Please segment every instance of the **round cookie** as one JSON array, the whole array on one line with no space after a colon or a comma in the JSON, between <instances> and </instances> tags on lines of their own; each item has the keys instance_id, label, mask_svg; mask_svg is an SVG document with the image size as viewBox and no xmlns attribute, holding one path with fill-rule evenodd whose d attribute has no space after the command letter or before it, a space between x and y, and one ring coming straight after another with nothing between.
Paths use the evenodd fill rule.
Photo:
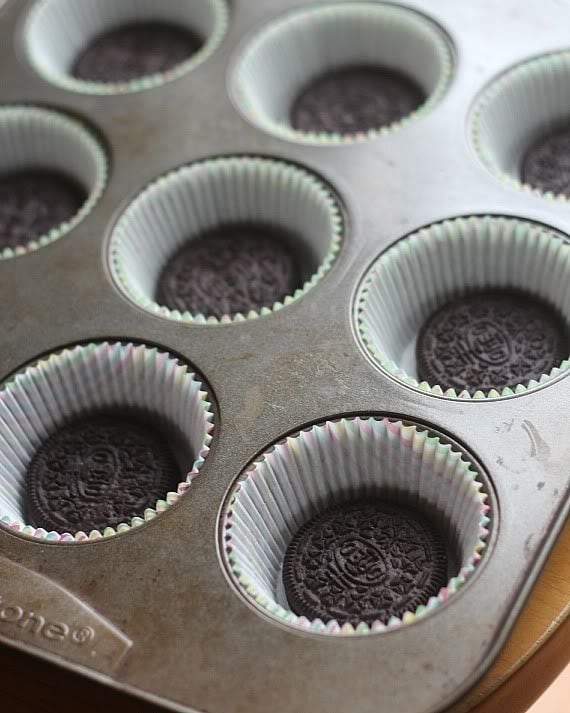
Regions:
<instances>
[{"instance_id":1,"label":"round cookie","mask_svg":"<svg viewBox=\"0 0 570 713\"><path fill-rule=\"evenodd\" d=\"M528 149L523 159L521 175L523 182L543 191L570 196L570 128L565 128L542 137Z\"/></svg>"},{"instance_id":2,"label":"round cookie","mask_svg":"<svg viewBox=\"0 0 570 713\"><path fill-rule=\"evenodd\" d=\"M446 390L452 388L459 392L465 390L472 394L477 391L501 390L506 387L514 388L519 384L525 384L558 366L570 354L570 346L567 326L555 310L538 298L513 290L485 290L471 293L448 303L434 313L421 330L417 343L417 362L419 379Z\"/></svg>"},{"instance_id":3,"label":"round cookie","mask_svg":"<svg viewBox=\"0 0 570 713\"><path fill-rule=\"evenodd\" d=\"M0 176L0 248L14 248L28 244L73 218L86 200L86 193L80 186L70 179L60 173L38 170L16 172Z\"/></svg>"},{"instance_id":4,"label":"round cookie","mask_svg":"<svg viewBox=\"0 0 570 713\"><path fill-rule=\"evenodd\" d=\"M362 66L346 68L328 73L310 83L299 95L295 101L291 113L291 123L294 129L305 132L348 134L360 133L390 125L416 110L425 100L425 94L415 82L400 72L387 69Z\"/></svg>"},{"instance_id":5,"label":"round cookie","mask_svg":"<svg viewBox=\"0 0 570 713\"><path fill-rule=\"evenodd\" d=\"M243 225L223 228L189 241L168 261L159 278L156 301L160 304L176 310L220 318L225 315L242 314L265 307L269 308L301 286L300 273L296 258L283 236L269 230Z\"/></svg>"},{"instance_id":6,"label":"round cookie","mask_svg":"<svg viewBox=\"0 0 570 713\"><path fill-rule=\"evenodd\" d=\"M283 571L285 593L291 610L297 615L326 622L335 619L341 626L347 622L356 627L361 621L370 625L376 621L387 623L391 617L399 617L425 603L447 583L447 554L445 542L426 517L412 509L373 499L334 506L305 524L293 538L286 552Z\"/></svg>"},{"instance_id":7,"label":"round cookie","mask_svg":"<svg viewBox=\"0 0 570 713\"><path fill-rule=\"evenodd\" d=\"M101 530L108 526L114 527L136 516L142 516L146 507L152 507L171 490L175 490L180 479L179 469L160 432L137 417L120 413L101 413L68 423L51 435L37 450L28 468L26 479L27 506L29 521L36 527L62 532Z\"/></svg>"},{"instance_id":8,"label":"round cookie","mask_svg":"<svg viewBox=\"0 0 570 713\"><path fill-rule=\"evenodd\" d=\"M145 76L165 72L189 58L201 48L203 41L194 33L186 29L170 24L154 22L141 22L122 26L99 35L77 57L72 68L72 75L77 79L94 82L125 82Z\"/></svg>"}]
</instances>

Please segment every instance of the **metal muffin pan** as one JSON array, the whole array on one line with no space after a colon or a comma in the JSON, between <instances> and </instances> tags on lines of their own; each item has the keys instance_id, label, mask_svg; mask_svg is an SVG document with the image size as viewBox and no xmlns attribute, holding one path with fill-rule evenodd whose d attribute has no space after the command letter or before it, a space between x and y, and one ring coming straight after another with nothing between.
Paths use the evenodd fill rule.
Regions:
<instances>
[{"instance_id":1,"label":"metal muffin pan","mask_svg":"<svg viewBox=\"0 0 570 713\"><path fill-rule=\"evenodd\" d=\"M451 217L490 214L530 219L570 234L569 205L512 186L493 175L478 158L470 140L469 123L476 97L496 76L527 58L567 48L568 7L558 1L459 4L449 0L419 0L405 4L429 16L448 33L454 48L454 72L448 89L431 111L398 131L349 145L300 143L268 134L249 123L235 106L228 90L228 76L250 35L302 1L231 2L229 27L216 52L177 80L146 91L110 96L73 93L37 76L22 48L23 21L33 3L8 0L0 14L0 103L46 106L82 118L100 137L110 157L108 185L89 215L66 235L33 253L0 261L3 348L0 352L0 374L6 378L37 358L67 345L112 339L158 345L192 365L202 377L211 398L215 425L210 452L190 491L157 519L121 536L80 544L50 544L0 527L0 637L4 642L176 710L216 713L306 712L434 713L448 706L478 680L501 648L567 516L570 508L566 408L570 395L570 379L562 376L524 395L479 401L443 398L405 386L376 367L360 345L355 328L355 298L364 275L375 258L396 241L419 228ZM307 425L346 414L383 414L425 424L465 450L485 472L494 521L483 562L462 591L429 616L401 629L365 636L334 638L296 631L258 613L233 587L221 561L219 515L229 489L248 463L282 437ZM298 164L321 176L337 193L344 209L345 237L332 268L309 293L271 315L238 323L211 326L167 320L134 306L114 284L108 260L109 233L128 203L154 178L192 161L233 154L275 157Z\"/></svg>"}]
</instances>

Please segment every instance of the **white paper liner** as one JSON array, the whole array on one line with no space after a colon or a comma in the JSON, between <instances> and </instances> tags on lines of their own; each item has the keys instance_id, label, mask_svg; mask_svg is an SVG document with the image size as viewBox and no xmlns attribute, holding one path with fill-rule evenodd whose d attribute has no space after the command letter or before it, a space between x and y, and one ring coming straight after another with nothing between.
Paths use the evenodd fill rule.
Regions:
<instances>
[{"instance_id":1,"label":"white paper liner","mask_svg":"<svg viewBox=\"0 0 570 713\"><path fill-rule=\"evenodd\" d=\"M244 47L232 77L231 86L236 103L250 121L265 130L291 140L314 142L350 142L374 137L405 125L429 112L445 93L453 71L453 54L449 39L439 27L422 15L406 8L373 2L344 3L314 6L292 12L266 26ZM332 71L355 65L377 66L397 70L414 79L425 92L427 99L418 109L393 124L363 133L348 135L320 132L300 132L290 125L290 110L298 94L311 81Z\"/></svg>"},{"instance_id":2,"label":"white paper liner","mask_svg":"<svg viewBox=\"0 0 570 713\"><path fill-rule=\"evenodd\" d=\"M452 398L475 399L507 397L526 392L557 377L570 366L568 359L537 380L498 391L457 392L453 389L443 391L439 385L418 381L416 358L416 338L427 319L441 306L457 295L474 288L515 288L541 298L556 309L570 325L570 245L564 235L541 225L518 219L486 216L453 219L422 229L397 243L376 260L365 276L357 297L356 316L359 335L368 351L378 365L400 381L431 394Z\"/></svg>"},{"instance_id":3,"label":"white paper liner","mask_svg":"<svg viewBox=\"0 0 570 713\"><path fill-rule=\"evenodd\" d=\"M249 157L229 157L202 161L174 171L154 182L137 197L117 222L110 239L110 261L115 280L125 294L146 310L169 319L213 324L251 319L272 313L302 296L321 279L329 269L339 249L343 225L339 206L329 189L316 176L294 165L272 159ZM303 242L314 264L302 264L304 284L291 295L269 307L221 317L172 310L155 302L155 292L161 271L172 255L186 242L216 228L237 223L257 224L282 229Z\"/></svg>"},{"instance_id":4,"label":"white paper liner","mask_svg":"<svg viewBox=\"0 0 570 713\"><path fill-rule=\"evenodd\" d=\"M30 537L62 543L95 540L128 531L153 519L175 502L187 491L206 458L212 437L213 419L207 393L203 391L198 377L174 357L155 348L142 345L105 342L73 347L51 355L24 370L0 389L0 523ZM26 470L37 449L64 421L109 407L142 409L157 416L182 436L182 455L189 459L186 473L176 491L167 493L141 516L104 531L61 533L30 526L24 522Z\"/></svg>"},{"instance_id":5,"label":"white paper liner","mask_svg":"<svg viewBox=\"0 0 570 713\"><path fill-rule=\"evenodd\" d=\"M55 227L46 234L24 246L0 248L0 259L22 255L52 242L71 230L89 214L103 191L107 178L107 160L105 152L96 138L79 121L54 111L36 107L12 105L0 107L0 173L4 174L27 169L41 169L57 171L76 181L86 191L87 199L73 218Z\"/></svg>"},{"instance_id":6,"label":"white paper liner","mask_svg":"<svg viewBox=\"0 0 570 713\"><path fill-rule=\"evenodd\" d=\"M421 427L374 417L357 417L325 422L298 433L277 444L251 465L233 488L221 517L222 550L230 576L240 591L259 609L291 626L319 633L347 635L372 633L411 623L439 606L463 587L481 558L489 530L489 506L474 466L458 451ZM371 626L362 621L356 628L349 624L340 627L337 621L324 622L295 615L289 608L281 581L283 560L290 541L303 524L332 504L375 495L429 512L451 545L457 547L460 563L447 585L424 606L399 618L393 617L386 625L377 621Z\"/></svg>"},{"instance_id":7,"label":"white paper liner","mask_svg":"<svg viewBox=\"0 0 570 713\"><path fill-rule=\"evenodd\" d=\"M45 79L68 90L94 94L112 94L139 91L151 88L176 78L196 67L214 52L222 40L228 26L228 10L225 0L126 0L38 0L33 7L24 26L23 39L28 59L37 72ZM200 50L184 61L166 72L149 75L124 82L92 82L76 79L70 74L75 58L96 36L119 26L139 21L153 21L170 23L197 33L205 42Z\"/></svg>"},{"instance_id":8,"label":"white paper liner","mask_svg":"<svg viewBox=\"0 0 570 713\"><path fill-rule=\"evenodd\" d=\"M541 190L522 181L521 168L525 153L540 137L558 129L570 120L570 52L566 51L532 59L511 69L490 84L477 101L471 119L471 129L473 144L482 161L491 172L510 185L552 199L567 201L569 196Z\"/></svg>"}]
</instances>

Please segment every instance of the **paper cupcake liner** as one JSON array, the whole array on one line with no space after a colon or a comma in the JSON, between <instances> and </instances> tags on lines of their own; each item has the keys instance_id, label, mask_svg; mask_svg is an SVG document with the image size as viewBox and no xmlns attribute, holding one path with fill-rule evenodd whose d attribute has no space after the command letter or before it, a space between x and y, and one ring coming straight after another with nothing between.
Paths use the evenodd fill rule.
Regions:
<instances>
[{"instance_id":1,"label":"paper cupcake liner","mask_svg":"<svg viewBox=\"0 0 570 713\"><path fill-rule=\"evenodd\" d=\"M521 175L521 167L525 152L535 141L552 130L556 130L570 118L570 52L566 51L532 59L511 69L490 84L477 101L471 119L471 131L473 144L484 165L496 176L512 186L552 199L567 201L568 196L546 192L523 182Z\"/></svg>"},{"instance_id":2,"label":"paper cupcake liner","mask_svg":"<svg viewBox=\"0 0 570 713\"><path fill-rule=\"evenodd\" d=\"M198 377L174 357L155 348L142 345L105 342L73 347L51 355L24 370L0 389L0 523L29 537L61 543L95 540L125 532L153 519L177 501L189 488L193 479L197 476L208 453L213 431L213 418L207 393L203 391ZM105 408L132 408L154 414L171 426L182 439L180 454L188 463L187 474L179 484L176 492L165 493L153 508L146 509L142 516L103 531L68 533L50 531L24 523L25 480L28 466L38 447L66 421Z\"/></svg>"},{"instance_id":3,"label":"paper cupcake liner","mask_svg":"<svg viewBox=\"0 0 570 713\"><path fill-rule=\"evenodd\" d=\"M30 62L39 75L48 81L72 91L101 95L140 91L154 87L177 78L196 67L211 55L220 44L228 26L228 10L225 0L119 0L39 0L34 5L25 23L23 35L24 48ZM76 79L69 73L75 58L94 38L106 31L137 21L153 21L166 22L198 33L205 40L202 48L186 60L166 72L149 75L124 82L92 82Z\"/></svg>"},{"instance_id":4,"label":"paper cupcake liner","mask_svg":"<svg viewBox=\"0 0 570 713\"><path fill-rule=\"evenodd\" d=\"M46 234L24 246L0 248L0 259L15 257L37 249L56 240L71 230L89 214L102 193L107 179L107 160L105 152L96 138L79 121L54 111L36 107L11 105L0 107L0 172L5 174L15 171L38 168L57 171L76 181L86 191L87 199L72 219L55 227Z\"/></svg>"},{"instance_id":5,"label":"paper cupcake liner","mask_svg":"<svg viewBox=\"0 0 570 713\"><path fill-rule=\"evenodd\" d=\"M553 379L569 369L570 363L567 359L537 380L498 391L457 392L453 389L444 390L438 385L418 381L415 348L417 336L427 319L441 306L454 297L470 289L483 288L515 288L539 297L557 309L570 325L570 245L564 235L541 225L518 219L486 216L453 219L422 229L394 245L376 260L364 278L357 297L356 314L358 333L365 347L377 365L400 381L427 393L451 398L470 399L500 398L525 393Z\"/></svg>"},{"instance_id":6,"label":"paper cupcake liner","mask_svg":"<svg viewBox=\"0 0 570 713\"><path fill-rule=\"evenodd\" d=\"M117 222L110 239L110 259L113 275L120 289L133 301L150 312L173 320L213 324L251 319L270 314L304 295L326 274L339 250L343 227L340 208L332 193L316 176L294 165L272 159L249 157L228 157L199 162L172 172L154 182L137 197ZM161 272L170 257L186 242L216 228L235 223L257 224L283 229L297 237L306 246L315 264L304 265L304 285L270 307L221 317L172 310L155 302L155 290Z\"/></svg>"},{"instance_id":7,"label":"paper cupcake liner","mask_svg":"<svg viewBox=\"0 0 570 713\"><path fill-rule=\"evenodd\" d=\"M373 138L408 124L429 112L445 93L453 71L453 53L449 39L439 27L422 15L406 8L373 2L344 3L314 6L292 12L268 25L244 47L232 77L231 86L236 104L252 123L269 132L290 140L317 143L341 143ZM298 131L291 126L289 116L291 106L299 93L311 80L338 69L357 65L378 66L397 70L414 79L425 92L427 99L417 110L388 126L353 135Z\"/></svg>"},{"instance_id":8,"label":"paper cupcake liner","mask_svg":"<svg viewBox=\"0 0 570 713\"><path fill-rule=\"evenodd\" d=\"M226 566L232 580L240 592L261 611L293 627L318 633L346 635L374 633L411 623L432 611L461 589L481 558L489 531L489 508L478 473L462 454L420 426L407 425L384 418L358 417L325 422L298 433L273 446L250 466L233 487L221 516L222 547ZM394 617L387 624L362 622L356 627L297 616L289 609L281 581L283 562L290 541L303 524L331 505L363 497L387 496L390 501L422 509L432 515L451 548L457 549L458 563L446 586L424 606L406 613L401 619Z\"/></svg>"}]
</instances>

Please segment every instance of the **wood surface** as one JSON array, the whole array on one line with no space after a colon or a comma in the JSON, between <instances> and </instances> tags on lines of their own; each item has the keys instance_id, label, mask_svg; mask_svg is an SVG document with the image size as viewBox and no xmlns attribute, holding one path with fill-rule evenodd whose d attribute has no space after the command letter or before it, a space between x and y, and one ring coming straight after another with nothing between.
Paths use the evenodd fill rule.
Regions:
<instances>
[{"instance_id":1,"label":"wood surface","mask_svg":"<svg viewBox=\"0 0 570 713\"><path fill-rule=\"evenodd\" d=\"M570 660L570 522L568 522L546 564L542 574L505 647L490 670L475 689L447 713L524 713L564 668ZM570 713L570 691L568 709L559 713Z\"/></svg>"},{"instance_id":2,"label":"wood surface","mask_svg":"<svg viewBox=\"0 0 570 713\"><path fill-rule=\"evenodd\" d=\"M507 644L490 671L473 691L445 713L524 713L570 661L570 523L568 523L546 565L542 575L517 623ZM16 651L0 645L0 699L5 710L21 713L112 713L157 713L161 709L112 690Z\"/></svg>"}]
</instances>

